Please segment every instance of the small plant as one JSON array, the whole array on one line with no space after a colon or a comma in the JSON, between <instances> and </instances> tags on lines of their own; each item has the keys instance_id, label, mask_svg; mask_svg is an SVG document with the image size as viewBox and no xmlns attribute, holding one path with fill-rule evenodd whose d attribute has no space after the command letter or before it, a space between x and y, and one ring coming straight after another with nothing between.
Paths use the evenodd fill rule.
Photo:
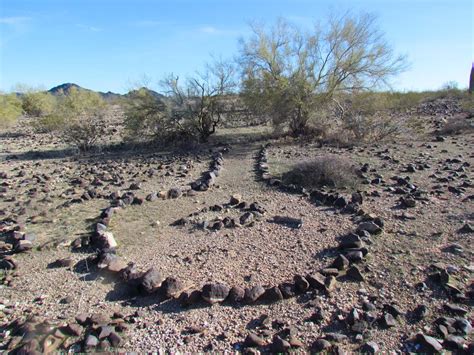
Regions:
<instances>
[{"instance_id":1,"label":"small plant","mask_svg":"<svg viewBox=\"0 0 474 355\"><path fill-rule=\"evenodd\" d=\"M21 105L21 101L17 98L15 94L0 94L0 128L6 128L14 124L19 116L21 115L22 111Z\"/></svg>"},{"instance_id":2,"label":"small plant","mask_svg":"<svg viewBox=\"0 0 474 355\"><path fill-rule=\"evenodd\" d=\"M308 162L299 163L290 170L282 175L282 180L286 183L300 185L309 188L317 188L325 186L336 188L350 188L355 189L360 183L356 168L350 160L333 155L330 156L320 157Z\"/></svg>"}]
</instances>

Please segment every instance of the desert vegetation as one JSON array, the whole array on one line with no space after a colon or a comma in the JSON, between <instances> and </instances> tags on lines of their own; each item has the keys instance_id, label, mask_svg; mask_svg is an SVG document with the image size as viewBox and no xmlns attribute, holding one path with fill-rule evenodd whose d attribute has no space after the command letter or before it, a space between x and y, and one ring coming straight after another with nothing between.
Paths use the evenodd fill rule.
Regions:
<instances>
[{"instance_id":1,"label":"desert vegetation","mask_svg":"<svg viewBox=\"0 0 474 355\"><path fill-rule=\"evenodd\" d=\"M435 353L440 352L471 353L474 345L472 322L474 292L472 259L474 135L473 94L450 82L430 92L397 92L390 89L390 80L406 68L407 59L396 54L370 14L336 16L305 31L281 18L272 26L251 25L251 35L242 38L234 60L211 59L204 69L184 78L172 73L158 80L156 86L141 83L124 95L96 92L68 83L46 91L30 90L0 95L0 350L12 353L93 352L344 353Z\"/></svg>"}]
</instances>

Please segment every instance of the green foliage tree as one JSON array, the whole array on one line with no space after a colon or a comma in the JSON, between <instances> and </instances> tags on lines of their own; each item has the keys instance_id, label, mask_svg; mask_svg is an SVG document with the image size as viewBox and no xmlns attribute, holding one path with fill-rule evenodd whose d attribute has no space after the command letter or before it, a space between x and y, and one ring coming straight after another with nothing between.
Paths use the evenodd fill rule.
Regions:
<instances>
[{"instance_id":1,"label":"green foliage tree","mask_svg":"<svg viewBox=\"0 0 474 355\"><path fill-rule=\"evenodd\" d=\"M333 99L336 93L365 90L387 84L389 78L405 68L405 57L396 56L376 26L375 18L367 13L359 16L345 15L339 18L331 18L325 26L315 26L314 30L306 32L280 19L272 28L252 26L253 36L241 40L240 61L243 68L242 90L245 102L256 113L270 117L275 126L287 125L292 134L297 135L305 132L312 114L319 108Z\"/></svg>"},{"instance_id":2,"label":"green foliage tree","mask_svg":"<svg viewBox=\"0 0 474 355\"><path fill-rule=\"evenodd\" d=\"M131 91L124 102L125 112L125 128L127 132L127 137L133 140L147 140L160 141L165 140L173 129L169 116L168 106L165 101L152 93L152 91L144 87Z\"/></svg>"},{"instance_id":3,"label":"green foliage tree","mask_svg":"<svg viewBox=\"0 0 474 355\"><path fill-rule=\"evenodd\" d=\"M50 114L54 111L56 100L54 96L45 91L36 91L30 90L22 94L21 99L23 112L27 115L31 117L42 117L46 116Z\"/></svg>"},{"instance_id":4,"label":"green foliage tree","mask_svg":"<svg viewBox=\"0 0 474 355\"><path fill-rule=\"evenodd\" d=\"M14 124L16 120L22 113L21 101L17 98L16 94L6 94L0 93L0 128L6 128Z\"/></svg>"},{"instance_id":5,"label":"green foliage tree","mask_svg":"<svg viewBox=\"0 0 474 355\"><path fill-rule=\"evenodd\" d=\"M105 119L106 104L99 94L86 90L79 90L73 87L67 95L62 95L55 115L64 117L64 125L62 131L62 135L65 141L78 147L80 151L88 151L101 139L107 134L107 127Z\"/></svg>"},{"instance_id":6,"label":"green foliage tree","mask_svg":"<svg viewBox=\"0 0 474 355\"><path fill-rule=\"evenodd\" d=\"M88 151L102 138L107 134L107 126L105 120L106 103L102 99L99 94L91 91L73 88L66 94L62 94L57 97L57 103L54 110L49 114L36 120L32 124L40 132L51 132L57 134L66 142L75 146L82 152Z\"/></svg>"}]
</instances>

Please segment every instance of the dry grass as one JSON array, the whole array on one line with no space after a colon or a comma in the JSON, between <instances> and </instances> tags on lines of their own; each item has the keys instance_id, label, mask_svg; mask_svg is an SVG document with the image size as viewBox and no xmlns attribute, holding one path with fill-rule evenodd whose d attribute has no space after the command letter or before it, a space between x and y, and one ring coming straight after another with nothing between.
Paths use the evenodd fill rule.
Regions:
<instances>
[{"instance_id":1,"label":"dry grass","mask_svg":"<svg viewBox=\"0 0 474 355\"><path fill-rule=\"evenodd\" d=\"M285 183L301 185L310 188L315 188L325 186L337 188L355 188L360 184L356 169L350 160L333 155L320 157L308 162L300 163L296 165L289 171L283 174L282 178Z\"/></svg>"},{"instance_id":2,"label":"dry grass","mask_svg":"<svg viewBox=\"0 0 474 355\"><path fill-rule=\"evenodd\" d=\"M445 124L439 131L440 134L445 135L457 135L474 131L474 123L469 119L461 117L456 117L458 118L453 118L448 120Z\"/></svg>"}]
</instances>

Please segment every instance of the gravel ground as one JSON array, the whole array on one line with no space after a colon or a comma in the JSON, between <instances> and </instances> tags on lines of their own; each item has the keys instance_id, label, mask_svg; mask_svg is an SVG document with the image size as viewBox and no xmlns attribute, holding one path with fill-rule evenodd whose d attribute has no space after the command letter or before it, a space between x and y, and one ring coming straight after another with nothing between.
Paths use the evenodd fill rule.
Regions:
<instances>
[{"instance_id":1,"label":"gravel ground","mask_svg":"<svg viewBox=\"0 0 474 355\"><path fill-rule=\"evenodd\" d=\"M69 157L35 158L25 154L30 136L3 139L2 157L15 153L23 159L2 160L0 170L8 174L9 186L0 205L5 217L13 216L26 225L26 231L36 234L35 244L44 248L17 256L20 266L11 286L1 286L1 321L5 322L32 314L38 314L52 320L69 321L80 312L135 315L119 350L147 352L153 351L188 352L243 350L243 341L250 331L256 333L268 344L272 344L272 337L283 329L291 328L306 350L317 339L329 332L340 332L350 337L339 344L341 350L355 351L363 341L375 341L382 351L396 350L407 351L406 340L417 332L432 333L434 320L445 313L442 308L449 300L441 289L435 285L422 291L417 288L432 271L431 264L442 263L448 266L466 291L473 282L473 265L472 233L458 233L465 223L474 224L473 180L474 152L474 134L466 134L434 142L433 136L425 136L354 149L319 148L315 145L276 141L269 147L269 164L274 173L280 173L296 162L330 154L348 157L358 166L368 163L370 168L365 175L370 181L379 177L381 182L363 185L365 210L383 218L385 222L384 233L371 240L369 256L363 268L366 282L338 282L334 291L326 295L311 292L270 305L235 306L217 304L210 307L202 304L183 309L175 300L163 301L156 296L129 298L121 285L99 273L86 262L89 252L72 252L65 243L89 232L92 221L108 203L100 198L68 206L63 204L82 194L85 188L71 187L71 179L79 177L90 180L96 176L92 168L104 170L109 166L122 175L122 187L107 183L97 188L104 196L116 190L126 191L131 183L142 183L136 194L144 198L148 193L185 185L205 171L209 162L207 152L172 159L169 155L146 155L126 159L78 160ZM118 211L110 226L119 245L118 254L126 260L135 262L142 271L154 265L166 275L178 278L189 287L198 289L209 281L245 287L274 285L327 266L333 258L338 237L355 229L354 218L327 207L317 207L301 195L283 193L260 182L254 170L259 143L234 144L224 160L224 169L211 190L175 200L158 200ZM249 226L210 231L190 226L171 226L174 221L216 204L225 205L233 194L241 194L244 202L257 202L267 210L260 220ZM346 327L345 319L353 308L361 310L363 302L369 300L376 305L378 316L384 304L395 304L406 313L393 328L374 327L364 332L362 340ZM414 208L400 208L399 196L387 190L395 184L390 178L395 175L411 178L410 182L427 192L426 199L417 201ZM298 230L269 221L275 215L301 218L304 224ZM414 322L410 314L420 303L427 306L428 314L421 322ZM240 212L225 209L220 212L208 212L198 215L203 220L229 215L239 216ZM71 256L76 264L71 268L48 268L53 261ZM55 142L40 136L33 148L59 146ZM52 178L45 182L29 181L36 174L47 174ZM461 305L469 310L466 318L472 322L472 299ZM405 171L411 163L415 166L426 165L423 170ZM316 311L323 311L319 322L309 320ZM448 252L454 242L461 247L463 252ZM150 167L159 171L153 176L146 175ZM39 190L35 195L28 194L35 186ZM186 174L181 174L182 165L187 165ZM463 188L456 193L451 187ZM26 176L17 176L23 170Z\"/></svg>"}]
</instances>

